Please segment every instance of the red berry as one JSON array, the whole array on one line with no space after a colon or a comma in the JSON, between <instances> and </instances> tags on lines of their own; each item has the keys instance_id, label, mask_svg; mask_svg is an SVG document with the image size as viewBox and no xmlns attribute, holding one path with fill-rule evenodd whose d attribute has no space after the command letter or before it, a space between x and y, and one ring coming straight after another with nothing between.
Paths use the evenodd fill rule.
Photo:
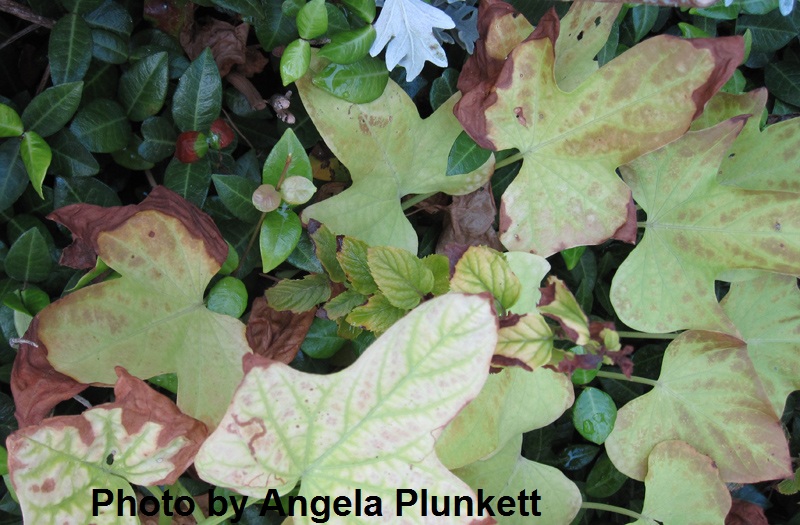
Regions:
<instances>
[{"instance_id":1,"label":"red berry","mask_svg":"<svg viewBox=\"0 0 800 525\"><path fill-rule=\"evenodd\" d=\"M180 134L177 139L175 156L181 163L191 163L195 162L206 155L208 148L207 140L205 135L197 131L188 131Z\"/></svg>"},{"instance_id":2,"label":"red berry","mask_svg":"<svg viewBox=\"0 0 800 525\"><path fill-rule=\"evenodd\" d=\"M211 124L209 141L211 146L216 149L221 149L226 147L232 143L235 137L234 132L228 124L222 119L217 119Z\"/></svg>"}]
</instances>

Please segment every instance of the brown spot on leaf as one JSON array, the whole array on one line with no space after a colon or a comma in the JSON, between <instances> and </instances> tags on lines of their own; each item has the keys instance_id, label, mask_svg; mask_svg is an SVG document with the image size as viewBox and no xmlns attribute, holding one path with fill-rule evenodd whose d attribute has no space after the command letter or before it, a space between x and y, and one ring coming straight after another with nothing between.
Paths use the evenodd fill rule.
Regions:
<instances>
[{"instance_id":1,"label":"brown spot on leaf","mask_svg":"<svg viewBox=\"0 0 800 525\"><path fill-rule=\"evenodd\" d=\"M515 107L514 109L514 113L517 120L520 124L526 127L527 127L527 121L524 115L524 112L522 107Z\"/></svg>"},{"instance_id":2,"label":"brown spot on leaf","mask_svg":"<svg viewBox=\"0 0 800 525\"><path fill-rule=\"evenodd\" d=\"M700 49L707 49L712 54L715 64L713 69L706 82L695 90L692 95L692 99L695 104L696 109L692 119L696 118L702 113L707 101L723 86L742 62L744 55L744 39L740 36L683 40Z\"/></svg>"}]
</instances>

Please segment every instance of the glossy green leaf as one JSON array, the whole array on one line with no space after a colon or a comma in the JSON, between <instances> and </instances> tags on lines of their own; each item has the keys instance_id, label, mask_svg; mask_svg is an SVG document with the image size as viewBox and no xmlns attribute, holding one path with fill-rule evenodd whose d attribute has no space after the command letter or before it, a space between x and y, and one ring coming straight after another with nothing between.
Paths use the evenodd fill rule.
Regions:
<instances>
[{"instance_id":1,"label":"glossy green leaf","mask_svg":"<svg viewBox=\"0 0 800 525\"><path fill-rule=\"evenodd\" d=\"M595 498L609 498L619 491L619 490L628 479L625 475L619 472L614 466L607 454L603 453L595 463L588 475L586 481L586 492L588 496Z\"/></svg>"},{"instance_id":2,"label":"glossy green leaf","mask_svg":"<svg viewBox=\"0 0 800 525\"><path fill-rule=\"evenodd\" d=\"M123 109L117 102L106 99L96 99L79 110L69 129L84 146L91 152L108 153L124 148L128 143L131 135L131 129L129 121Z\"/></svg>"},{"instance_id":3,"label":"glossy green leaf","mask_svg":"<svg viewBox=\"0 0 800 525\"><path fill-rule=\"evenodd\" d=\"M355 62L344 64L331 63L313 76L312 81L315 86L337 97L353 103L360 104L374 101L383 93L388 81L389 76L384 63L371 57L365 57Z\"/></svg>"},{"instance_id":4,"label":"glossy green leaf","mask_svg":"<svg viewBox=\"0 0 800 525\"><path fill-rule=\"evenodd\" d=\"M92 54L94 58L102 62L113 64L122 64L128 61L128 43L127 39L113 32L107 31L100 29L91 29L92 43Z\"/></svg>"},{"instance_id":5,"label":"glossy green leaf","mask_svg":"<svg viewBox=\"0 0 800 525\"><path fill-rule=\"evenodd\" d=\"M196 162L187 164L181 162L174 157L167 166L164 175L164 185L177 193L186 199L198 206L202 206L207 198L208 191L211 181L211 167L208 158L201 159Z\"/></svg>"},{"instance_id":6,"label":"glossy green leaf","mask_svg":"<svg viewBox=\"0 0 800 525\"><path fill-rule=\"evenodd\" d=\"M257 18L261 16L263 11L262 2L259 0L212 0L211 3L223 8L239 13L244 16Z\"/></svg>"},{"instance_id":7,"label":"glossy green leaf","mask_svg":"<svg viewBox=\"0 0 800 525\"><path fill-rule=\"evenodd\" d=\"M737 34L749 29L752 34L752 50L756 52L769 52L777 50L788 44L799 33L793 18L782 16L778 10L773 10L759 16L744 15L738 18L736 25Z\"/></svg>"},{"instance_id":8,"label":"glossy green leaf","mask_svg":"<svg viewBox=\"0 0 800 525\"><path fill-rule=\"evenodd\" d=\"M261 498L269 487L286 494L302 479L300 496L352 494L355 488L369 489L369 494L381 497L383 520L396 519L396 488L427 489L429 495L462 494L472 498L471 490L440 463L433 452L436 432L478 394L488 374L488 366L496 340L493 311L486 299L453 294L433 299L412 312L369 347L355 363L336 375L315 375L299 372L285 365L252 359L245 365L249 371L238 391L225 420L203 445L195 461L200 477L211 483L230 487L241 493ZM418 507L405 509L403 520L412 523L424 523ZM448 517L452 525L473 523L474 517ZM348 516L348 523L372 523L376 518ZM295 522L310 523L310 518L294 517ZM386 421L393 421L393 431L387 432ZM341 409L332 409L331 403L343 405ZM241 424L246 421L259 421L256 425ZM435 390L424 385L437 384Z\"/></svg>"},{"instance_id":9,"label":"glossy green leaf","mask_svg":"<svg viewBox=\"0 0 800 525\"><path fill-rule=\"evenodd\" d=\"M164 103L168 85L168 53L162 52L147 57L137 62L120 77L119 90L119 99L126 111L129 119L135 121L142 121L160 111Z\"/></svg>"},{"instance_id":10,"label":"glossy green leaf","mask_svg":"<svg viewBox=\"0 0 800 525\"><path fill-rule=\"evenodd\" d=\"M569 525L578 513L581 505L581 494L577 486L558 469L528 460L519 454L523 436L518 436L495 455L455 470L454 473L476 490L482 490L484 497L490 495L495 497L494 501L497 523L501 525L524 525L540 520L551 525ZM505 505L506 513L499 513L500 505Z\"/></svg>"},{"instance_id":11,"label":"glossy green leaf","mask_svg":"<svg viewBox=\"0 0 800 525\"><path fill-rule=\"evenodd\" d=\"M310 274L301 279L295 280L282 280L274 286L266 290L265 295L270 306L279 311L290 310L296 313L303 313L328 300L331 294L330 281L322 274Z\"/></svg>"},{"instance_id":12,"label":"glossy green leaf","mask_svg":"<svg viewBox=\"0 0 800 525\"><path fill-rule=\"evenodd\" d=\"M639 4L634 6L630 11L631 20L633 24L634 32L634 41L639 42L651 31L657 19L659 11L659 6L643 4Z\"/></svg>"},{"instance_id":13,"label":"glossy green leaf","mask_svg":"<svg viewBox=\"0 0 800 525\"><path fill-rule=\"evenodd\" d=\"M310 328L300 348L307 356L317 359L326 359L331 357L342 348L346 341L337 335L337 324L333 321L320 318L314 318Z\"/></svg>"},{"instance_id":14,"label":"glossy green leaf","mask_svg":"<svg viewBox=\"0 0 800 525\"><path fill-rule=\"evenodd\" d=\"M353 289L364 295L370 295L378 291L378 286L373 277L369 266L368 257L368 245L362 241L345 235L342 241L340 250L336 253L336 257L342 270L343 270L349 283L353 286Z\"/></svg>"},{"instance_id":15,"label":"glossy green leaf","mask_svg":"<svg viewBox=\"0 0 800 525\"><path fill-rule=\"evenodd\" d=\"M678 26L681 32L681 36L685 38L709 38L711 35L699 28L690 24L684 22L680 22Z\"/></svg>"},{"instance_id":16,"label":"glossy green leaf","mask_svg":"<svg viewBox=\"0 0 800 525\"><path fill-rule=\"evenodd\" d=\"M154 163L142 158L139 153L139 148L143 142L141 138L133 134L128 144L125 148L111 153L112 157L117 164L128 169L136 171L142 171L154 168Z\"/></svg>"},{"instance_id":17,"label":"glossy green leaf","mask_svg":"<svg viewBox=\"0 0 800 525\"><path fill-rule=\"evenodd\" d=\"M307 40L297 39L286 46L280 60L280 73L282 82L284 86L296 81L304 75L309 67L311 56L311 48Z\"/></svg>"},{"instance_id":18,"label":"glossy green leaf","mask_svg":"<svg viewBox=\"0 0 800 525\"><path fill-rule=\"evenodd\" d=\"M14 109L4 104L0 104L0 137L16 137L21 135L24 131L23 122L20 117Z\"/></svg>"},{"instance_id":19,"label":"glossy green leaf","mask_svg":"<svg viewBox=\"0 0 800 525\"><path fill-rule=\"evenodd\" d=\"M787 397L792 392L800 389L800 361L797 354L800 347L800 326L797 315L800 310L800 294L794 277L777 274L762 274L757 278L738 283L733 283L730 290L721 303L722 308L734 324L747 344L747 351L776 414L783 415Z\"/></svg>"},{"instance_id":20,"label":"glossy green leaf","mask_svg":"<svg viewBox=\"0 0 800 525\"><path fill-rule=\"evenodd\" d=\"M308 155L292 129L288 128L272 149L264 164L262 171L262 184L269 184L276 188L281 180L292 176L302 176L312 181L312 170Z\"/></svg>"},{"instance_id":21,"label":"glossy green leaf","mask_svg":"<svg viewBox=\"0 0 800 525\"><path fill-rule=\"evenodd\" d=\"M46 89L32 100L23 112L21 117L26 129L37 133L43 137L49 137L63 128L72 118L77 110L81 99L83 88L83 82L70 82Z\"/></svg>"},{"instance_id":22,"label":"glossy green leaf","mask_svg":"<svg viewBox=\"0 0 800 525\"><path fill-rule=\"evenodd\" d=\"M10 247L4 262L6 275L23 283L44 281L49 275L52 265L52 261L46 240L37 228L32 228L17 238Z\"/></svg>"},{"instance_id":23,"label":"glossy green leaf","mask_svg":"<svg viewBox=\"0 0 800 525\"><path fill-rule=\"evenodd\" d=\"M41 136L32 131L27 131L23 136L20 145L20 155L24 164L33 188L43 200L42 186L45 176L52 160L52 153L50 147Z\"/></svg>"},{"instance_id":24,"label":"glossy green leaf","mask_svg":"<svg viewBox=\"0 0 800 525\"><path fill-rule=\"evenodd\" d=\"M300 269L310 273L322 273L325 271L322 265L316 255L312 241L305 230L301 235L299 242L294 251L287 258L287 262Z\"/></svg>"},{"instance_id":25,"label":"glossy green leaf","mask_svg":"<svg viewBox=\"0 0 800 525\"><path fill-rule=\"evenodd\" d=\"M445 428L437 442L436 449L437 455L445 466L451 469L459 468L491 455L521 434L548 425L561 416L574 400L572 385L565 375L543 368L530 372L515 367L504 369L496 374L491 374L479 396L462 410L456 418Z\"/></svg>"},{"instance_id":26,"label":"glossy green leaf","mask_svg":"<svg viewBox=\"0 0 800 525\"><path fill-rule=\"evenodd\" d=\"M67 177L56 177L54 191L54 208L57 209L70 204L87 203L102 206L117 206L121 205L120 199L115 191L102 182L94 178L86 177L77 178Z\"/></svg>"},{"instance_id":27,"label":"glossy green leaf","mask_svg":"<svg viewBox=\"0 0 800 525\"><path fill-rule=\"evenodd\" d=\"M294 249L299 241L302 230L302 225L298 216L292 210L280 208L266 214L261 225L259 238L262 268L263 273L269 272L285 261L288 256Z\"/></svg>"},{"instance_id":28,"label":"glossy green leaf","mask_svg":"<svg viewBox=\"0 0 800 525\"><path fill-rule=\"evenodd\" d=\"M83 17L89 26L94 29L101 29L123 36L130 36L134 26L133 20L127 9L121 4L115 1L106 1L97 8Z\"/></svg>"},{"instance_id":29,"label":"glossy green leaf","mask_svg":"<svg viewBox=\"0 0 800 525\"><path fill-rule=\"evenodd\" d=\"M252 203L252 197L253 193L259 186L258 182L236 175L229 175L213 174L212 178L216 191L225 207L235 216L241 220L250 223L255 223L261 215L255 208Z\"/></svg>"},{"instance_id":30,"label":"glossy green leaf","mask_svg":"<svg viewBox=\"0 0 800 525\"><path fill-rule=\"evenodd\" d=\"M800 64L796 61L785 60L767 64L765 71L765 80L766 86L773 95L788 103L796 106L800 105Z\"/></svg>"},{"instance_id":31,"label":"glossy green leaf","mask_svg":"<svg viewBox=\"0 0 800 525\"><path fill-rule=\"evenodd\" d=\"M255 26L255 32L258 39L264 49L270 51L277 47L287 45L298 36L296 24L293 17L283 13L281 8L282 0L266 0L262 2L262 8L263 16Z\"/></svg>"},{"instance_id":32,"label":"glossy green leaf","mask_svg":"<svg viewBox=\"0 0 800 525\"><path fill-rule=\"evenodd\" d=\"M375 38L375 30L373 26L368 24L360 28L335 34L331 37L331 41L320 50L318 56L340 64L350 64L358 61L367 56L369 49Z\"/></svg>"},{"instance_id":33,"label":"glossy green leaf","mask_svg":"<svg viewBox=\"0 0 800 525\"><path fill-rule=\"evenodd\" d=\"M180 131L206 131L214 120L218 118L221 109L222 97L222 86L219 71L209 48L206 48L191 64L181 77L173 97L172 114L175 123Z\"/></svg>"},{"instance_id":34,"label":"glossy green leaf","mask_svg":"<svg viewBox=\"0 0 800 525\"><path fill-rule=\"evenodd\" d=\"M91 12L98 8L103 4L105 0L59 0L70 13L85 14Z\"/></svg>"},{"instance_id":35,"label":"glossy green leaf","mask_svg":"<svg viewBox=\"0 0 800 525\"><path fill-rule=\"evenodd\" d=\"M215 284L209 292L206 302L207 307L210 311L229 316L237 319L242 316L248 305L248 295L247 290L243 282L236 278L228 276L223 278Z\"/></svg>"},{"instance_id":36,"label":"glossy green leaf","mask_svg":"<svg viewBox=\"0 0 800 525\"><path fill-rule=\"evenodd\" d=\"M572 417L573 425L584 438L597 444L602 444L614 428L617 412L614 402L608 394L601 390L591 387L583 390L576 400L575 404L572 409Z\"/></svg>"},{"instance_id":37,"label":"glossy green leaf","mask_svg":"<svg viewBox=\"0 0 800 525\"><path fill-rule=\"evenodd\" d=\"M555 20L545 19L538 27L550 28L515 46L494 33L504 29L493 23L482 52L471 57L490 55L499 75L483 79L485 69L468 62L464 69L472 68L474 77L455 111L466 131L484 148L498 150L517 148L523 161L521 170L503 194L500 215L501 242L510 250L529 251L546 256L573 246L598 243L620 237L633 242L631 229L619 229L629 222L630 191L614 172L618 166L682 135L703 102L696 98L697 88L729 77L741 52L739 39L719 39L700 44L664 36L648 39L590 75L580 86L570 92L561 91L554 81L556 59L552 41L558 37ZM513 47L507 61L498 57L498 47ZM667 71L688 71L674 81L666 82Z\"/></svg>"},{"instance_id":38,"label":"glossy green leaf","mask_svg":"<svg viewBox=\"0 0 800 525\"><path fill-rule=\"evenodd\" d=\"M328 25L328 14L325 5L325 0L310 0L300 9L296 16L296 21L300 37L307 40L315 38L322 35L327 31Z\"/></svg>"},{"instance_id":39,"label":"glossy green leaf","mask_svg":"<svg viewBox=\"0 0 800 525\"><path fill-rule=\"evenodd\" d=\"M352 9L355 14L368 24L370 24L374 21L376 12L376 6L374 0L343 0L342 3Z\"/></svg>"},{"instance_id":40,"label":"glossy green leaf","mask_svg":"<svg viewBox=\"0 0 800 525\"><path fill-rule=\"evenodd\" d=\"M143 141L139 148L139 154L143 158L152 162L157 162L166 159L174 153L177 134L168 119L164 117L150 117L143 122L141 126Z\"/></svg>"},{"instance_id":41,"label":"glossy green leaf","mask_svg":"<svg viewBox=\"0 0 800 525\"><path fill-rule=\"evenodd\" d=\"M346 321L351 325L379 334L383 333L406 315L407 309L395 307L382 292L377 292L369 298L366 304L356 307L346 316Z\"/></svg>"},{"instance_id":42,"label":"glossy green leaf","mask_svg":"<svg viewBox=\"0 0 800 525\"><path fill-rule=\"evenodd\" d=\"M737 333L735 328L719 306L714 291L714 280L724 270L751 268L793 274L800 273L800 239L796 234L800 229L800 204L794 194L780 192L746 190L719 184L717 178L719 167L742 126L741 119L732 119L709 129L689 133L677 141L620 169L623 177L633 190L635 199L648 214L644 238L615 274L611 290L611 300L621 320L631 327L642 331L665 332L686 328L699 328Z\"/></svg>"},{"instance_id":43,"label":"glossy green leaf","mask_svg":"<svg viewBox=\"0 0 800 525\"><path fill-rule=\"evenodd\" d=\"M50 419L39 425L28 426L10 436L8 442L11 477L26 523L86 523L131 524L138 522L138 518L122 515L115 505L100 507L93 514L90 493L105 490L117 497L135 501L136 496L131 483L143 486L174 483L187 467L207 432L203 424L181 413L168 398L157 393L143 382L120 369L115 389L115 402L97 406L81 414ZM80 504L87 499L90 504Z\"/></svg>"},{"instance_id":44,"label":"glossy green leaf","mask_svg":"<svg viewBox=\"0 0 800 525\"><path fill-rule=\"evenodd\" d=\"M453 68L448 68L443 71L441 76L435 78L431 84L429 99L431 106L434 111L443 104L459 90L456 87L459 71Z\"/></svg>"},{"instance_id":45,"label":"glossy green leaf","mask_svg":"<svg viewBox=\"0 0 800 525\"><path fill-rule=\"evenodd\" d=\"M746 483L786 477L792 473L787 443L779 419L756 377L756 372L748 357L746 344L739 339L716 332L689 331L682 334L672 342L665 353L659 378L651 391L629 403L619 410L613 431L605 443L606 451L616 467L631 478L643 480L647 472L647 458L657 443L679 438L714 460L720 471L720 477L727 482ZM658 418L649 417L657 412Z\"/></svg>"},{"instance_id":46,"label":"glossy green leaf","mask_svg":"<svg viewBox=\"0 0 800 525\"><path fill-rule=\"evenodd\" d=\"M392 247L370 247L368 251L368 262L371 274L381 292L391 304L398 308L407 310L416 307L424 296L432 291L434 284L433 273L414 255L408 251Z\"/></svg>"},{"instance_id":47,"label":"glossy green leaf","mask_svg":"<svg viewBox=\"0 0 800 525\"><path fill-rule=\"evenodd\" d=\"M177 403L181 410L212 427L217 424L242 376L241 361L243 355L251 352L245 334L245 325L236 319L212 312L202 304L206 287L225 260L229 248L210 218L164 187L158 185L137 208L127 208L128 218L117 208L83 207L57 211L52 216L54 220L67 226L97 249L98 256L121 277L83 288L55 302L39 314L38 337L48 348L48 360L59 371L85 383L111 383L115 381L114 366L122 366L138 377L148 378L170 372L177 373L179 381ZM86 310L96 312L91 318L85 315ZM176 261L191 261L187 264L175 264Z\"/></svg>"},{"instance_id":48,"label":"glossy green leaf","mask_svg":"<svg viewBox=\"0 0 800 525\"><path fill-rule=\"evenodd\" d=\"M682 441L666 441L657 445L649 456L647 472L645 479L645 496L642 516L656 521L637 520L633 525L650 525L655 522L666 524L690 523L698 525L714 525L724 522L731 506L731 495L725 484L721 481L717 467L711 459Z\"/></svg>"},{"instance_id":49,"label":"glossy green leaf","mask_svg":"<svg viewBox=\"0 0 800 525\"><path fill-rule=\"evenodd\" d=\"M460 177L447 177L445 173L450 146L462 130L452 113L456 95L425 120L421 119L414 103L396 83L390 81L380 97L369 104L348 104L315 86L306 77L297 83L300 94L314 124L334 154L350 171L353 184L342 193L306 208L303 212L303 220L316 219L336 233L354 236L373 246L394 246L417 253L417 235L404 215L399 199L408 194L442 191L452 194L466 194L482 186L492 171L493 158L474 172Z\"/></svg>"},{"instance_id":50,"label":"glossy green leaf","mask_svg":"<svg viewBox=\"0 0 800 525\"><path fill-rule=\"evenodd\" d=\"M75 14L67 14L57 21L50 34L48 55L50 66L51 77L55 85L78 81L82 80L88 70L92 57L92 42L91 29L81 17Z\"/></svg>"},{"instance_id":51,"label":"glossy green leaf","mask_svg":"<svg viewBox=\"0 0 800 525\"><path fill-rule=\"evenodd\" d=\"M471 172L478 168L486 162L491 155L491 151L479 147L471 137L466 132L462 132L456 139L453 144L448 157L447 176L458 175Z\"/></svg>"},{"instance_id":52,"label":"glossy green leaf","mask_svg":"<svg viewBox=\"0 0 800 525\"><path fill-rule=\"evenodd\" d=\"M577 265L586 249L586 246L577 246L579 247L570 248L561 252L562 258L563 258L568 270L573 270Z\"/></svg>"}]
</instances>

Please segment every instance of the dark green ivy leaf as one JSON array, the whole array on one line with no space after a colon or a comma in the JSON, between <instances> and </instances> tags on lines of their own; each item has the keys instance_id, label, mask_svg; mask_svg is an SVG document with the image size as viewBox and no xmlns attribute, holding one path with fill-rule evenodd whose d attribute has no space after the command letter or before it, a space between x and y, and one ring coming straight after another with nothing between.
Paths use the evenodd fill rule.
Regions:
<instances>
[{"instance_id":1,"label":"dark green ivy leaf","mask_svg":"<svg viewBox=\"0 0 800 525\"><path fill-rule=\"evenodd\" d=\"M26 130L34 131L44 138L54 134L66 125L78 109L83 89L83 82L79 81L62 84L48 88L38 95L30 102L21 115Z\"/></svg>"},{"instance_id":2,"label":"dark green ivy leaf","mask_svg":"<svg viewBox=\"0 0 800 525\"><path fill-rule=\"evenodd\" d=\"M52 261L45 238L37 228L31 228L21 235L11 246L5 260L5 269L8 276L22 282L37 282L45 280L49 275L52 265Z\"/></svg>"},{"instance_id":3,"label":"dark green ivy leaf","mask_svg":"<svg viewBox=\"0 0 800 525\"><path fill-rule=\"evenodd\" d=\"M91 153L77 138L68 128L64 128L47 139L53 154L51 166L52 171L59 174L70 177L86 177L94 175L99 172L99 165L97 161Z\"/></svg>"},{"instance_id":4,"label":"dark green ivy leaf","mask_svg":"<svg viewBox=\"0 0 800 525\"><path fill-rule=\"evenodd\" d=\"M50 34L48 56L50 63L51 77L55 85L82 80L88 69L92 58L92 42L91 29L82 18L75 14L67 14L57 21Z\"/></svg>"},{"instance_id":5,"label":"dark green ivy leaf","mask_svg":"<svg viewBox=\"0 0 800 525\"><path fill-rule=\"evenodd\" d=\"M168 54L163 51L136 62L131 68L122 75L119 85L119 98L125 109L130 120L137 121L142 121L160 111L165 101L168 84Z\"/></svg>"},{"instance_id":6,"label":"dark green ivy leaf","mask_svg":"<svg viewBox=\"0 0 800 525\"><path fill-rule=\"evenodd\" d=\"M451 176L468 173L472 172L481 166L489 159L491 152L478 146L475 142L466 132L462 131L453 143L449 154L446 175Z\"/></svg>"},{"instance_id":7,"label":"dark green ivy leaf","mask_svg":"<svg viewBox=\"0 0 800 525\"><path fill-rule=\"evenodd\" d=\"M222 86L219 71L210 50L206 48L200 56L192 62L180 79L173 100L172 111L174 122L181 131L207 131L211 124L219 115L221 109L222 95Z\"/></svg>"},{"instance_id":8,"label":"dark green ivy leaf","mask_svg":"<svg viewBox=\"0 0 800 525\"><path fill-rule=\"evenodd\" d=\"M211 181L211 167L207 156L195 162L187 164L181 162L177 159L173 158L168 165L165 172L164 185L201 208L207 196L209 185Z\"/></svg>"},{"instance_id":9,"label":"dark green ivy leaf","mask_svg":"<svg viewBox=\"0 0 800 525\"><path fill-rule=\"evenodd\" d=\"M128 143L131 133L130 123L124 111L117 102L107 99L98 99L91 102L79 110L72 123L70 129L75 135L91 152L108 153L124 148Z\"/></svg>"}]
</instances>

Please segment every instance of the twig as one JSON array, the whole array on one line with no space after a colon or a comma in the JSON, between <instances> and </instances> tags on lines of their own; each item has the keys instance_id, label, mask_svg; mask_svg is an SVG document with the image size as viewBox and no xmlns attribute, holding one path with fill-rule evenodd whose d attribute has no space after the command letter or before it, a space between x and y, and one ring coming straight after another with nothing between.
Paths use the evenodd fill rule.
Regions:
<instances>
[{"instance_id":1,"label":"twig","mask_svg":"<svg viewBox=\"0 0 800 525\"><path fill-rule=\"evenodd\" d=\"M231 117L226 110L222 107L222 112L225 116L227 121L231 126L242 138L248 145L251 149L255 150L255 147L246 136L246 135L241 132Z\"/></svg>"},{"instance_id":2,"label":"twig","mask_svg":"<svg viewBox=\"0 0 800 525\"><path fill-rule=\"evenodd\" d=\"M36 95L40 94L44 89L50 77L50 65L48 61L48 63L36 91Z\"/></svg>"},{"instance_id":3,"label":"twig","mask_svg":"<svg viewBox=\"0 0 800 525\"><path fill-rule=\"evenodd\" d=\"M151 186L151 188L155 188L158 184L157 184L151 171L152 170L146 169L145 172L146 177L148 181Z\"/></svg>"},{"instance_id":4,"label":"twig","mask_svg":"<svg viewBox=\"0 0 800 525\"><path fill-rule=\"evenodd\" d=\"M1 50L14 42L40 27L42 27L37 24L31 24L13 35L3 42L0 46L0 50Z\"/></svg>"},{"instance_id":5,"label":"twig","mask_svg":"<svg viewBox=\"0 0 800 525\"><path fill-rule=\"evenodd\" d=\"M47 28L51 28L55 25L55 21L49 18L41 16L35 13L29 8L13 0L0 0L0 11L11 14L19 18Z\"/></svg>"}]
</instances>

